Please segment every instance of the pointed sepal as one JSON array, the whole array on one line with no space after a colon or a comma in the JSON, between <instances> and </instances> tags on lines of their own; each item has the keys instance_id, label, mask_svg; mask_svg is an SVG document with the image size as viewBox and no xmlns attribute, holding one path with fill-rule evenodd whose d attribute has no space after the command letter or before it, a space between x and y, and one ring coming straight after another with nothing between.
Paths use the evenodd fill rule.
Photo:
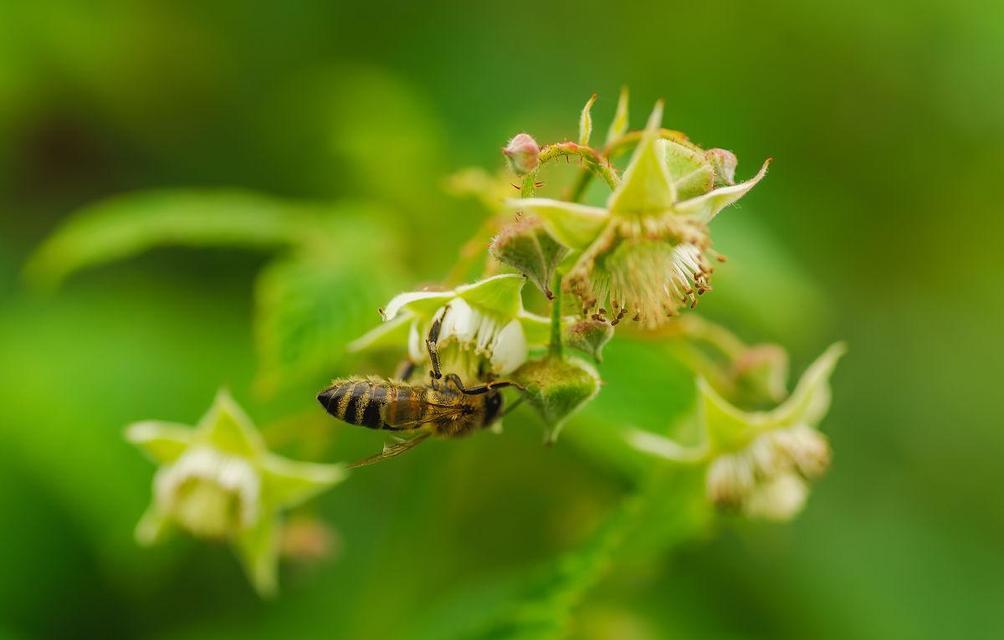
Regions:
<instances>
[{"instance_id":1,"label":"pointed sepal","mask_svg":"<svg viewBox=\"0 0 1004 640\"><path fill-rule=\"evenodd\" d=\"M569 253L569 249L555 240L545 229L539 219L527 216L506 227L494 238L490 248L492 255L501 262L510 266L522 273L549 299L553 297L550 287L556 268Z\"/></svg>"}]
</instances>

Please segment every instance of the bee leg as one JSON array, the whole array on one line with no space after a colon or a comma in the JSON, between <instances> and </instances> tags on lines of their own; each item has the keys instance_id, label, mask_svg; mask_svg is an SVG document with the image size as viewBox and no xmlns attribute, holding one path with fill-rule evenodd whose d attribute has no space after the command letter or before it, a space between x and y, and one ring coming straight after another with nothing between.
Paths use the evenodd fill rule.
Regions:
<instances>
[{"instance_id":1,"label":"bee leg","mask_svg":"<svg viewBox=\"0 0 1004 640\"><path fill-rule=\"evenodd\" d=\"M460 378L456 373L446 374L446 381L451 382L456 386L458 390L467 395L477 395L486 393L492 390L511 386L522 391L527 390L521 385L512 381L506 381L490 382L474 387L465 387Z\"/></svg>"},{"instance_id":2,"label":"bee leg","mask_svg":"<svg viewBox=\"0 0 1004 640\"><path fill-rule=\"evenodd\" d=\"M398 366L394 375L395 379L400 380L407 383L414 374L417 364L408 359L404 359Z\"/></svg>"},{"instance_id":3,"label":"bee leg","mask_svg":"<svg viewBox=\"0 0 1004 640\"><path fill-rule=\"evenodd\" d=\"M441 314L435 318L428 333L426 341L426 345L431 364L431 369L430 374L433 379L439 379L443 377L440 368L440 364L437 345L442 324L442 320L449 308L448 305Z\"/></svg>"},{"instance_id":4,"label":"bee leg","mask_svg":"<svg viewBox=\"0 0 1004 640\"><path fill-rule=\"evenodd\" d=\"M522 404L526 397L521 395L515 401L508 405L502 413L498 415L496 419L500 420L506 416L510 413L521 404Z\"/></svg>"}]
</instances>

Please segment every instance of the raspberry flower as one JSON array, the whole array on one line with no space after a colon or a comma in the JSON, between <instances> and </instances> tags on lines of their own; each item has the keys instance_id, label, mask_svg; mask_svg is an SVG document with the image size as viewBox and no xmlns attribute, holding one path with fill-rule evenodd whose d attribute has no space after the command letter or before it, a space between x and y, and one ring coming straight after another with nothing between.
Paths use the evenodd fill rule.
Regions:
<instances>
[{"instance_id":1,"label":"raspberry flower","mask_svg":"<svg viewBox=\"0 0 1004 640\"><path fill-rule=\"evenodd\" d=\"M773 410L762 412L745 412L727 401L703 378L698 379L698 413L704 436L703 442L695 448L684 447L672 440L649 432L636 431L628 435L629 442L638 449L666 459L707 464L706 491L710 501L723 510L737 511L751 517L778 520L789 520L802 509L808 496L810 482L822 476L830 464L830 448L827 438L816 428L828 410L830 399L829 377L846 348L841 343L832 346L807 369L792 394Z\"/></svg>"},{"instance_id":2,"label":"raspberry flower","mask_svg":"<svg viewBox=\"0 0 1004 640\"><path fill-rule=\"evenodd\" d=\"M457 373L465 381L479 380L487 372L497 375L508 375L526 362L531 348L548 344L549 319L525 311L520 294L526 279L517 274L503 274L446 291L423 291L403 293L394 297L381 312L385 322L351 344L350 349L355 351L382 346L407 346L410 360L417 365L430 366L426 340L433 338L443 371ZM433 325L438 322L438 335L430 335Z\"/></svg>"},{"instance_id":3,"label":"raspberry flower","mask_svg":"<svg viewBox=\"0 0 1004 640\"><path fill-rule=\"evenodd\" d=\"M220 391L208 412L195 427L155 421L138 422L126 428L126 438L160 466L153 480L153 501L136 528L137 541L146 546L159 541L170 528L177 528L203 539L225 541L233 546L253 586L263 596L273 595L277 587L277 568L282 512L303 502L339 482L346 475L342 465L316 464L293 461L269 452L249 418L225 391Z\"/></svg>"},{"instance_id":4,"label":"raspberry flower","mask_svg":"<svg viewBox=\"0 0 1004 640\"><path fill-rule=\"evenodd\" d=\"M555 239L570 248L581 252L565 279L565 287L581 300L584 315L598 309L616 322L627 316L643 323L646 328L655 328L679 312L680 306L696 306L697 297L710 289L709 278L713 270L709 256L711 242L707 224L725 207L742 197L765 176L768 160L753 179L734 185L735 155L722 149L703 150L679 134L665 135L661 129L662 105L658 102L622 179L602 208L543 198L527 198L508 201L512 209L530 211L538 217Z\"/></svg>"}]
</instances>

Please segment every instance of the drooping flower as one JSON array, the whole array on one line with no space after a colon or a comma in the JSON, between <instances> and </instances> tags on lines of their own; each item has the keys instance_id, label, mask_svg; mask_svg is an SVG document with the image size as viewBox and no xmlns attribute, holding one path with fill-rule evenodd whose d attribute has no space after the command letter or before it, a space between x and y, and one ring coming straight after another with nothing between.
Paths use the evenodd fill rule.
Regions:
<instances>
[{"instance_id":1,"label":"drooping flower","mask_svg":"<svg viewBox=\"0 0 1004 640\"><path fill-rule=\"evenodd\" d=\"M713 270L709 256L711 242L707 225L721 209L739 199L764 177L769 160L753 179L734 185L735 155L721 149L703 150L681 136L666 138L660 135L662 104L656 106L619 186L612 192L603 208L543 198L530 198L508 201L512 209L534 212L557 241L582 252L565 279L565 287L581 300L584 315L598 309L616 322L626 317L643 322L645 326L652 329L678 313L681 306L696 304L697 297L710 289L709 278Z\"/></svg>"},{"instance_id":2,"label":"drooping flower","mask_svg":"<svg viewBox=\"0 0 1004 640\"><path fill-rule=\"evenodd\" d=\"M208 412L195 427L155 421L136 422L126 428L125 437L160 465L153 480L153 501L136 528L137 541L145 545L156 543L173 527L200 538L228 542L233 546L252 584L262 596L272 595L276 589L282 513L338 483L345 475L344 466L298 462L271 453L249 419L227 392L220 391Z\"/></svg>"},{"instance_id":3,"label":"drooping flower","mask_svg":"<svg viewBox=\"0 0 1004 640\"><path fill-rule=\"evenodd\" d=\"M808 496L810 483L824 474L829 466L831 453L827 438L816 428L828 410L830 399L829 377L846 348L841 343L832 346L809 367L790 396L773 410L762 412L746 412L729 403L702 378L698 380L698 416L704 436L703 442L695 448L684 447L670 439L650 432L634 431L629 436L629 441L638 449L667 459L707 464L706 486L708 498L721 509L741 512L747 516L777 520L789 519L801 510Z\"/></svg>"},{"instance_id":4,"label":"drooping flower","mask_svg":"<svg viewBox=\"0 0 1004 640\"><path fill-rule=\"evenodd\" d=\"M385 322L351 344L349 348L355 350L381 346L406 346L412 363L425 366L430 364L426 342L433 323L439 321L440 327L436 344L442 371L457 373L465 382L480 379L489 373L500 376L513 372L526 361L531 347L542 347L548 342L549 319L527 312L523 307L521 293L525 280L521 275L503 274L446 291L423 291L403 293L393 298L382 311Z\"/></svg>"}]
</instances>

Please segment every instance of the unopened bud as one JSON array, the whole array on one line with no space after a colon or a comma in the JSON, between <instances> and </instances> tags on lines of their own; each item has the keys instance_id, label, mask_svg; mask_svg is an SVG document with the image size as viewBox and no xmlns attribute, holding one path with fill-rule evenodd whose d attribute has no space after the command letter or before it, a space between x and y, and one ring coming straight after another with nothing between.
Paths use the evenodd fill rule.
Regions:
<instances>
[{"instance_id":1,"label":"unopened bud","mask_svg":"<svg viewBox=\"0 0 1004 640\"><path fill-rule=\"evenodd\" d=\"M789 370L788 355L782 347L772 344L761 344L749 348L733 362L733 376L738 402L754 406L767 404L774 405L783 400L787 394L786 386Z\"/></svg>"},{"instance_id":2,"label":"unopened bud","mask_svg":"<svg viewBox=\"0 0 1004 640\"><path fill-rule=\"evenodd\" d=\"M601 319L584 319L578 321L569 328L565 336L565 340L568 346L587 353L597 362L602 362L602 350L613 336L614 330L610 323Z\"/></svg>"},{"instance_id":3,"label":"unopened bud","mask_svg":"<svg viewBox=\"0 0 1004 640\"><path fill-rule=\"evenodd\" d=\"M330 557L337 548L339 542L333 530L318 519L305 516L300 516L291 519L283 526L280 541L280 552L283 556L306 564L319 562Z\"/></svg>"},{"instance_id":4,"label":"unopened bud","mask_svg":"<svg viewBox=\"0 0 1004 640\"><path fill-rule=\"evenodd\" d=\"M737 165L737 158L732 152L724 149L715 148L706 151L705 156L712 166L714 171L715 181L715 186L727 186L735 184L735 173Z\"/></svg>"},{"instance_id":5,"label":"unopened bud","mask_svg":"<svg viewBox=\"0 0 1004 640\"><path fill-rule=\"evenodd\" d=\"M525 387L525 396L530 404L536 409L548 427L546 441L551 444L555 441L562 427L570 415L594 397L599 390L600 378L594 369L585 362L554 356L539 360L528 362L513 374L513 379Z\"/></svg>"},{"instance_id":6,"label":"unopened bud","mask_svg":"<svg viewBox=\"0 0 1004 640\"><path fill-rule=\"evenodd\" d=\"M533 137L525 133L521 133L513 137L502 151L514 172L521 177L535 170L539 164L540 147Z\"/></svg>"},{"instance_id":7,"label":"unopened bud","mask_svg":"<svg viewBox=\"0 0 1004 640\"><path fill-rule=\"evenodd\" d=\"M548 234L539 219L525 217L520 220L504 228L494 239L490 248L492 255L500 261L518 270L532 282L550 299L554 296L549 287L556 268L569 252L567 248L560 244Z\"/></svg>"}]
</instances>

